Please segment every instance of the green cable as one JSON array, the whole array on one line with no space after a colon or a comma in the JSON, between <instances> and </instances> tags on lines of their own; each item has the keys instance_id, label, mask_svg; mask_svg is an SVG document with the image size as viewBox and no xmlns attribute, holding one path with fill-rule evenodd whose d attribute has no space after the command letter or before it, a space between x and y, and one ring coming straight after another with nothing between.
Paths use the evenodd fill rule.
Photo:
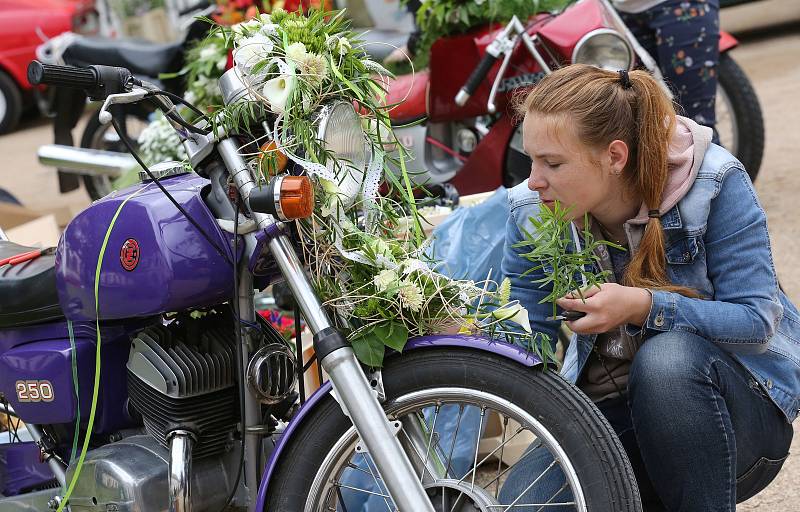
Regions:
<instances>
[{"instance_id":1,"label":"green cable","mask_svg":"<svg viewBox=\"0 0 800 512\"><path fill-rule=\"evenodd\" d=\"M76 421L72 448L70 456L70 464L73 464L76 454L80 430L80 399L77 366L77 354L72 323L70 320L67 320L67 324L70 342L71 352L71 357L72 375L76 400Z\"/></svg>"},{"instance_id":2,"label":"green cable","mask_svg":"<svg viewBox=\"0 0 800 512\"><path fill-rule=\"evenodd\" d=\"M101 266L110 236L111 232L122 209L128 201L149 187L143 187L138 190L129 196L120 204L115 213L106 232L99 254L96 267L94 288L96 327L96 332L97 338L95 356L95 370L92 401L90 411L87 429L78 463L71 479L66 493L60 503L56 512L62 512L67 503L81 472L85 459L95 418L100 378L101 352L101 338L99 322L99 285Z\"/></svg>"}]
</instances>

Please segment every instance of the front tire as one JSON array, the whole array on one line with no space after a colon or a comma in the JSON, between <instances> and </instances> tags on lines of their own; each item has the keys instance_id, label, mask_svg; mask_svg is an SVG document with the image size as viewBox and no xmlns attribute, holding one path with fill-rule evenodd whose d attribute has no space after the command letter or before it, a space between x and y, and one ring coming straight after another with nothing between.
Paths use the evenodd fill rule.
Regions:
<instances>
[{"instance_id":1,"label":"front tire","mask_svg":"<svg viewBox=\"0 0 800 512\"><path fill-rule=\"evenodd\" d=\"M563 469L569 481L570 470L579 483L580 492L574 492L577 510L613 512L642 511L638 491L630 464L612 428L588 398L553 372L527 368L497 355L463 349L426 349L388 359L382 374L387 399L383 405L391 419L406 419L415 397L428 396L427 413L416 413L415 419L429 418L436 403L436 416L440 408L450 404L445 398L461 392L465 396L492 397L492 404L512 404L508 410L524 411L517 424L542 427L546 430L532 439L554 439L568 461ZM270 491L264 511L310 511L335 510L342 497L341 489L325 492L324 485L342 479L344 469L351 468L356 460L350 446L341 450L355 434L349 419L343 415L337 402L329 395L317 407L300 427L282 454L269 487ZM454 435L436 429L436 417L430 421L436 434L429 439L437 439L437 445L450 434L454 445L460 428L456 426ZM476 501L487 500L485 493L497 495L496 485L489 482ZM494 468L503 466L499 461L491 463L489 477L494 476ZM485 505L462 510L499 510ZM331 464L332 459L342 467L340 475ZM511 436L503 426L503 440ZM483 470L476 455L477 472ZM394 510L388 499L385 510ZM440 482L453 483L456 476ZM440 492L444 503L445 487ZM499 459L506 463L501 450ZM397 436L406 435L403 428ZM379 492L382 485L375 480ZM438 496L433 502L438 507Z\"/></svg>"}]
</instances>

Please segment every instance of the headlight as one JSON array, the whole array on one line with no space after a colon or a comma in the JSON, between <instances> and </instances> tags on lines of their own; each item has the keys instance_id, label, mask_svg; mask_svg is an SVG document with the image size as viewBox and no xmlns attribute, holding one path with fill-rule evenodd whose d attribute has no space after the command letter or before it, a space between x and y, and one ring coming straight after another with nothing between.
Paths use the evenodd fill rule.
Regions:
<instances>
[{"instance_id":1,"label":"headlight","mask_svg":"<svg viewBox=\"0 0 800 512\"><path fill-rule=\"evenodd\" d=\"M633 61L633 50L620 33L611 29L597 29L583 36L576 45L572 57L572 62L593 65L605 69L615 71L625 69L629 69Z\"/></svg>"},{"instance_id":2,"label":"headlight","mask_svg":"<svg viewBox=\"0 0 800 512\"><path fill-rule=\"evenodd\" d=\"M331 151L336 161L327 161L327 167L336 175L339 190L344 199L350 203L355 199L361 188L366 170L367 157L365 140L360 118L352 104L345 102L337 102L323 107L319 120L318 139L324 142L326 150Z\"/></svg>"}]
</instances>

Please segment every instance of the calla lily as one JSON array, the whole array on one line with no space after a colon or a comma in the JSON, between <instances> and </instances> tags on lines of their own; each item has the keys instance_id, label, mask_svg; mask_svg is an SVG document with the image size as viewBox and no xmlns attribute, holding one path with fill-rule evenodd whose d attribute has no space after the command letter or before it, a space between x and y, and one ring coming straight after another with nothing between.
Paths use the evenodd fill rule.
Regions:
<instances>
[{"instance_id":1,"label":"calla lily","mask_svg":"<svg viewBox=\"0 0 800 512\"><path fill-rule=\"evenodd\" d=\"M519 325L528 333L532 333L527 310L517 303L511 303L497 309L492 312L492 316L501 321L509 320Z\"/></svg>"},{"instance_id":2,"label":"calla lily","mask_svg":"<svg viewBox=\"0 0 800 512\"><path fill-rule=\"evenodd\" d=\"M263 89L263 95L269 104L271 109L275 113L280 114L285 113L286 104L291 93L295 86L296 78L292 75L282 75L266 82Z\"/></svg>"}]
</instances>

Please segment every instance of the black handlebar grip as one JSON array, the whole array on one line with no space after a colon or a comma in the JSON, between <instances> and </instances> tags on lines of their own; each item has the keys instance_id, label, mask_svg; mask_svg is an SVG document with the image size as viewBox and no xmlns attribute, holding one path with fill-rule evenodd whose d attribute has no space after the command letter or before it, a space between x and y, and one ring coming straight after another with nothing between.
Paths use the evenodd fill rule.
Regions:
<instances>
[{"instance_id":1,"label":"black handlebar grip","mask_svg":"<svg viewBox=\"0 0 800 512\"><path fill-rule=\"evenodd\" d=\"M459 106L463 106L476 90L480 84L485 78L491 68L497 59L498 58L487 51L478 65L473 71L466 82L457 95L455 101Z\"/></svg>"},{"instance_id":2,"label":"black handlebar grip","mask_svg":"<svg viewBox=\"0 0 800 512\"><path fill-rule=\"evenodd\" d=\"M95 89L100 85L99 80L99 74L92 68L80 68L71 66L67 66L44 64L34 59L28 66L27 75L29 82L33 85L54 85L73 88L88 89Z\"/></svg>"}]
</instances>

